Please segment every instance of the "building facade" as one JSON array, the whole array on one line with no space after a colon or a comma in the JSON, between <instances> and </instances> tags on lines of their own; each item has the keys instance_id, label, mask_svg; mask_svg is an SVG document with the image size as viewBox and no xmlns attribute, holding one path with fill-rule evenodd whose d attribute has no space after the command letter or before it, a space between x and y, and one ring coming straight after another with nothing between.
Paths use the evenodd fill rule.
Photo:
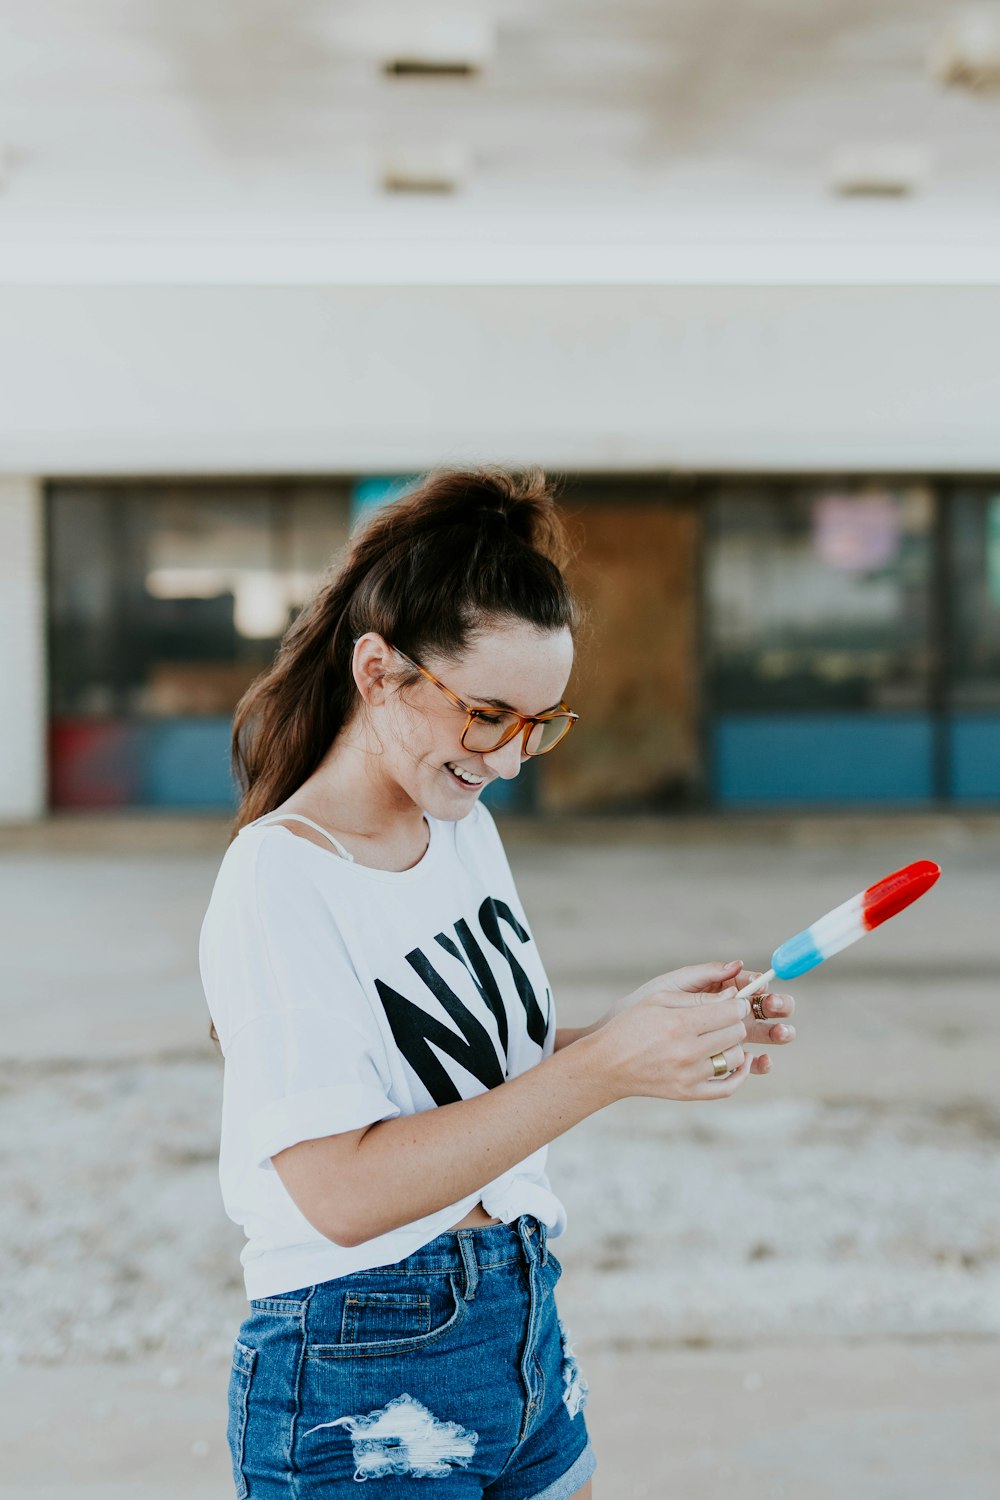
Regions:
<instances>
[{"instance_id":1,"label":"building facade","mask_svg":"<svg viewBox=\"0 0 1000 1500\"><path fill-rule=\"evenodd\" d=\"M704 807L997 804L1000 436L996 421L1000 287L992 284L460 284L170 284L134 278L126 284L0 284L0 820L32 819L55 807L223 808L230 795L228 744L230 712L369 500L384 498L389 477L487 460L562 476L562 502L579 541L573 581L589 612L571 688L581 723L556 754L526 769L508 791L517 806L553 812Z\"/></svg>"}]
</instances>

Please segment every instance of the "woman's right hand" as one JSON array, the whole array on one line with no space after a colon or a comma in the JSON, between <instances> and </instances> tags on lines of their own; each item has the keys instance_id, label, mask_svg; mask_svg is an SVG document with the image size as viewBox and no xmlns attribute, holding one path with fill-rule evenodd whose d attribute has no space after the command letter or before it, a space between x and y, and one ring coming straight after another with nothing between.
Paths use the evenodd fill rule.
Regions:
<instances>
[{"instance_id":1,"label":"woman's right hand","mask_svg":"<svg viewBox=\"0 0 1000 1500\"><path fill-rule=\"evenodd\" d=\"M607 1021L594 1036L602 1039L607 1076L618 1097L653 1097L687 1101L719 1099L731 1096L749 1076L752 1056L742 1045L748 1035L744 1019L751 1009L748 999L735 1000L736 991L733 987L720 995L655 989ZM716 1079L711 1058L722 1053L732 1072Z\"/></svg>"}]
</instances>

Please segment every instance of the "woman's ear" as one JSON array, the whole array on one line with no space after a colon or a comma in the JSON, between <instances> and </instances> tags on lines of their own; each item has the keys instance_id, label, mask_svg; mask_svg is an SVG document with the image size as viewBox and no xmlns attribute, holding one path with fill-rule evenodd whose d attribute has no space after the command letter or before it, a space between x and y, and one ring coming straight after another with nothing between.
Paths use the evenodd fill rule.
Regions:
<instances>
[{"instance_id":1,"label":"woman's ear","mask_svg":"<svg viewBox=\"0 0 1000 1500\"><path fill-rule=\"evenodd\" d=\"M370 707L380 705L385 701L387 675L391 665L392 651L384 639L375 632L368 632L355 643L352 664L354 680L362 700Z\"/></svg>"}]
</instances>

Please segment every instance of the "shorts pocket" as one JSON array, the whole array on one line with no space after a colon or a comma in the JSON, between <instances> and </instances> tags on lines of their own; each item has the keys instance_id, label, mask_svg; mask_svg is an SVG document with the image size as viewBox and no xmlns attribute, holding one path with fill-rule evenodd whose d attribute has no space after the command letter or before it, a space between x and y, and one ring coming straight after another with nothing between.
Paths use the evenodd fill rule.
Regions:
<instances>
[{"instance_id":1,"label":"shorts pocket","mask_svg":"<svg viewBox=\"0 0 1000 1500\"><path fill-rule=\"evenodd\" d=\"M344 1296L339 1343L308 1342L305 1353L307 1357L322 1359L372 1357L403 1354L428 1347L451 1334L465 1318L467 1304L457 1291L455 1278L449 1274L446 1278L431 1278L419 1286L398 1290L393 1287L367 1286L362 1282L352 1285Z\"/></svg>"},{"instance_id":2,"label":"shorts pocket","mask_svg":"<svg viewBox=\"0 0 1000 1500\"><path fill-rule=\"evenodd\" d=\"M393 1342L423 1336L431 1331L431 1299L426 1293L375 1292L349 1292L345 1297L341 1331L341 1342L347 1344Z\"/></svg>"},{"instance_id":3,"label":"shorts pocket","mask_svg":"<svg viewBox=\"0 0 1000 1500\"><path fill-rule=\"evenodd\" d=\"M249 1492L244 1473L244 1455L249 1393L257 1352L237 1339L235 1344L228 1393L228 1415L227 1440L230 1449L237 1500L245 1500Z\"/></svg>"}]
</instances>

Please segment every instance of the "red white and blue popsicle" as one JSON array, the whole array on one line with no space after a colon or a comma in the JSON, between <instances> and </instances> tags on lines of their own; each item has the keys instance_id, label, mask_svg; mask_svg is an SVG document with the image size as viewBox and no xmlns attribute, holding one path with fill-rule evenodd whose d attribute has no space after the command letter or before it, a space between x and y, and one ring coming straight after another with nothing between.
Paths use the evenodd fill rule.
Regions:
<instances>
[{"instance_id":1,"label":"red white and blue popsicle","mask_svg":"<svg viewBox=\"0 0 1000 1500\"><path fill-rule=\"evenodd\" d=\"M740 990L737 997L748 997L767 987L773 978L788 980L798 977L852 944L923 895L940 877L940 865L928 860L920 860L892 873L823 916L810 926L780 945L773 953L770 970Z\"/></svg>"}]
</instances>

